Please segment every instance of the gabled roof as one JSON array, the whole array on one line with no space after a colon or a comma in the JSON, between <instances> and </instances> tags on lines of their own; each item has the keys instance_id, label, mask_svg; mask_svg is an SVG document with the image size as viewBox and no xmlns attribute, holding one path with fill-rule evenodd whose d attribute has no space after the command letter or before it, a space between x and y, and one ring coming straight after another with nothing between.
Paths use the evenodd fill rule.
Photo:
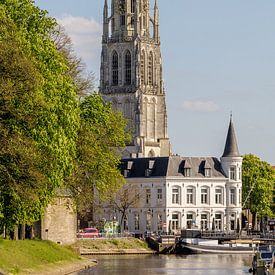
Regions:
<instances>
[{"instance_id":1,"label":"gabled roof","mask_svg":"<svg viewBox=\"0 0 275 275\"><path fill-rule=\"evenodd\" d=\"M230 119L229 127L227 136L226 141L224 152L222 156L223 157L239 157L240 155L237 143L237 141L233 124L232 119Z\"/></svg>"},{"instance_id":2,"label":"gabled roof","mask_svg":"<svg viewBox=\"0 0 275 275\"><path fill-rule=\"evenodd\" d=\"M214 178L226 177L223 172L220 161L216 158L212 157L189 157L172 156L168 157L145 158L127 159L122 159L120 167L121 173L129 178L142 178L150 176L151 177L163 177L184 176L184 168L191 168L191 173L190 177L195 178L205 178L205 173L204 169L207 168L211 169L211 177ZM131 169L127 169L129 167L128 162L133 162ZM153 167L149 166L154 163ZM123 173L126 169L127 173ZM150 173L147 171L150 170Z\"/></svg>"}]
</instances>

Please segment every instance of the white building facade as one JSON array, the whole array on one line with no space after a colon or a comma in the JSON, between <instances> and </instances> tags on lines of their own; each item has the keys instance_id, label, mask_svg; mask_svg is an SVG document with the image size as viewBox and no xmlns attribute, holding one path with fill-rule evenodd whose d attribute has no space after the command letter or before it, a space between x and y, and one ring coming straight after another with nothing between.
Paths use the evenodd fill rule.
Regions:
<instances>
[{"instance_id":1,"label":"white building facade","mask_svg":"<svg viewBox=\"0 0 275 275\"><path fill-rule=\"evenodd\" d=\"M178 233L182 229L196 229L212 231L224 231L228 232L236 230L241 227L242 203L242 185L241 176L242 158L239 153L233 126L232 121L230 122L224 154L220 160L210 157L203 158L174 156L166 157L148 158L122 159L121 171L125 176L127 183L125 188L129 188L138 197L127 210L122 223L122 230L130 231L134 233L141 234L147 231L171 233ZM121 220L121 212L115 209L106 211L107 215L100 217L108 220L112 217L119 221Z\"/></svg>"}]
</instances>

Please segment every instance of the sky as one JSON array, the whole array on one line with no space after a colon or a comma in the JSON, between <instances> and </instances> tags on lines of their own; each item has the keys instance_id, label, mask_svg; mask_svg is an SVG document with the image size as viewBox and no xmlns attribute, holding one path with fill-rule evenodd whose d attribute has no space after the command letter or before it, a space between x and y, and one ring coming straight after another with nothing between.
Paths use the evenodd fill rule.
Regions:
<instances>
[{"instance_id":1,"label":"sky","mask_svg":"<svg viewBox=\"0 0 275 275\"><path fill-rule=\"evenodd\" d=\"M214 156L219 158L223 153L231 111L238 141L239 150L242 155L252 153L275 166L275 0L159 0L161 46L168 116L168 129L173 152L182 156ZM63 25L73 42L76 53L85 61L89 70L93 71L99 80L99 74L102 26L102 17L104 0L36 0L35 2L40 8L48 10L50 16L55 17L59 23Z\"/></svg>"}]
</instances>

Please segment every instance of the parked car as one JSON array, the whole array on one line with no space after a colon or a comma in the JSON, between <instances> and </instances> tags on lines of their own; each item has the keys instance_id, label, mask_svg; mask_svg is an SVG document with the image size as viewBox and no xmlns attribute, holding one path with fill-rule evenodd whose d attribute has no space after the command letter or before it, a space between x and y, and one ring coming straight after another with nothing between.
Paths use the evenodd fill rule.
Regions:
<instances>
[{"instance_id":1,"label":"parked car","mask_svg":"<svg viewBox=\"0 0 275 275\"><path fill-rule=\"evenodd\" d=\"M85 228L81 230L80 229L78 233L77 234L77 238L97 238L101 235L99 235L99 230L96 228Z\"/></svg>"}]
</instances>

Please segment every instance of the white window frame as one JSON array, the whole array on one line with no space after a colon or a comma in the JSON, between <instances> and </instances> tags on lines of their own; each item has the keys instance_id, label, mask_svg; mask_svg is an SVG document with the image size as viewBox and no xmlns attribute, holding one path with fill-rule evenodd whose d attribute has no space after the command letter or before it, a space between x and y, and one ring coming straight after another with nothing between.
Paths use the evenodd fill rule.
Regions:
<instances>
[{"instance_id":1,"label":"white window frame","mask_svg":"<svg viewBox=\"0 0 275 275\"><path fill-rule=\"evenodd\" d=\"M223 189L220 187L216 187L215 190L215 204L223 204ZM219 191L221 192L216 192Z\"/></svg>"},{"instance_id":2,"label":"white window frame","mask_svg":"<svg viewBox=\"0 0 275 275\"><path fill-rule=\"evenodd\" d=\"M180 204L180 187L176 186L172 187L172 204Z\"/></svg>"},{"instance_id":3,"label":"white window frame","mask_svg":"<svg viewBox=\"0 0 275 275\"><path fill-rule=\"evenodd\" d=\"M202 187L201 190L201 204L209 204L209 188L207 187Z\"/></svg>"},{"instance_id":4,"label":"white window frame","mask_svg":"<svg viewBox=\"0 0 275 275\"><path fill-rule=\"evenodd\" d=\"M209 168L205 168L204 171L205 177L211 177L211 169Z\"/></svg>"},{"instance_id":5,"label":"white window frame","mask_svg":"<svg viewBox=\"0 0 275 275\"><path fill-rule=\"evenodd\" d=\"M145 197L146 200L145 202L148 206L151 202L151 189L150 188L146 188L146 199Z\"/></svg>"},{"instance_id":6,"label":"white window frame","mask_svg":"<svg viewBox=\"0 0 275 275\"><path fill-rule=\"evenodd\" d=\"M208 229L209 220L208 216L209 218L209 214L205 213L201 213L201 230L205 230ZM206 215L206 219L205 217Z\"/></svg>"},{"instance_id":7,"label":"white window frame","mask_svg":"<svg viewBox=\"0 0 275 275\"><path fill-rule=\"evenodd\" d=\"M134 216L134 226L135 230L139 230L140 228L140 218L138 213L135 213Z\"/></svg>"},{"instance_id":8,"label":"white window frame","mask_svg":"<svg viewBox=\"0 0 275 275\"><path fill-rule=\"evenodd\" d=\"M194 204L195 194L194 188L192 187L187 187L186 192L186 200L187 204ZM191 189L191 193L190 191Z\"/></svg>"},{"instance_id":9,"label":"white window frame","mask_svg":"<svg viewBox=\"0 0 275 275\"><path fill-rule=\"evenodd\" d=\"M162 204L163 200L163 189L162 188L158 188L157 191L157 202L158 204Z\"/></svg>"},{"instance_id":10,"label":"white window frame","mask_svg":"<svg viewBox=\"0 0 275 275\"><path fill-rule=\"evenodd\" d=\"M180 214L176 212L174 212L173 214L172 212L171 225L171 229L174 230L179 230L180 228ZM174 217L177 216L176 218Z\"/></svg>"},{"instance_id":11,"label":"white window frame","mask_svg":"<svg viewBox=\"0 0 275 275\"><path fill-rule=\"evenodd\" d=\"M230 180L232 180L236 181L236 167L234 166L230 166L229 171L229 176Z\"/></svg>"},{"instance_id":12,"label":"white window frame","mask_svg":"<svg viewBox=\"0 0 275 275\"><path fill-rule=\"evenodd\" d=\"M232 205L236 205L236 188L230 188L230 204Z\"/></svg>"}]
</instances>

